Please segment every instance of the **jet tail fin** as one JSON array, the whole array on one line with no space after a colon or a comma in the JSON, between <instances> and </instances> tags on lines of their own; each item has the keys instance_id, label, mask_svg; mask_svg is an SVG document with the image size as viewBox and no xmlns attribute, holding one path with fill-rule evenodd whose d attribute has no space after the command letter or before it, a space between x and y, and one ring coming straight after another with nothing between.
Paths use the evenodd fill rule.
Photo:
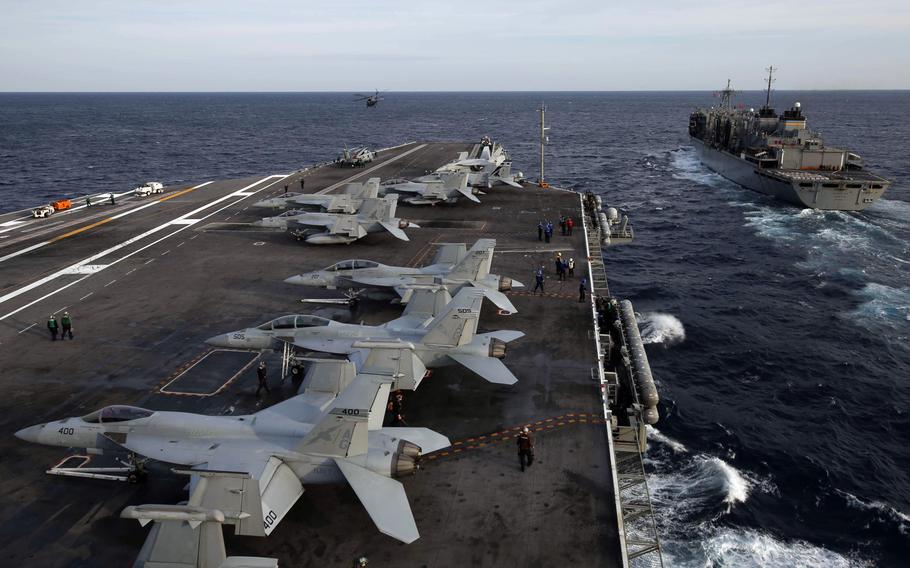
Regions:
<instances>
[{"instance_id":1,"label":"jet tail fin","mask_svg":"<svg viewBox=\"0 0 910 568\"><path fill-rule=\"evenodd\" d=\"M456 279L479 280L485 277L489 273L492 261L493 254L496 243L496 239L478 239L461 261L452 268L448 275L449 279Z\"/></svg>"},{"instance_id":2,"label":"jet tail fin","mask_svg":"<svg viewBox=\"0 0 910 568\"><path fill-rule=\"evenodd\" d=\"M405 543L412 543L420 537L403 485L399 482L343 459L335 458L335 462L358 497L379 531Z\"/></svg>"},{"instance_id":3,"label":"jet tail fin","mask_svg":"<svg viewBox=\"0 0 910 568\"><path fill-rule=\"evenodd\" d=\"M460 346L469 343L473 338L477 328L483 296L483 292L471 287L464 287L448 305L445 311L439 314L426 326L428 331L422 339L423 344L443 346Z\"/></svg>"},{"instance_id":4,"label":"jet tail fin","mask_svg":"<svg viewBox=\"0 0 910 568\"><path fill-rule=\"evenodd\" d=\"M333 407L312 428L294 449L298 452L317 455L343 458L367 452L369 418L376 399L380 394L383 382L374 377L358 377L338 396Z\"/></svg>"}]
</instances>

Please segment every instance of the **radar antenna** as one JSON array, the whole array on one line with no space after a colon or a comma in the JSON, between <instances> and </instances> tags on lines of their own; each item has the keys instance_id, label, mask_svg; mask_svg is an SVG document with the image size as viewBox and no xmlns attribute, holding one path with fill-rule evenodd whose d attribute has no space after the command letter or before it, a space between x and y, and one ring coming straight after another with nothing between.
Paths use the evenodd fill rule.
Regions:
<instances>
[{"instance_id":1,"label":"radar antenna","mask_svg":"<svg viewBox=\"0 0 910 568\"><path fill-rule=\"evenodd\" d=\"M767 83L766 98L766 102L765 107L770 109L770 104L771 86L774 81L773 76L773 72L777 70L772 65L765 69L768 71Z\"/></svg>"}]
</instances>

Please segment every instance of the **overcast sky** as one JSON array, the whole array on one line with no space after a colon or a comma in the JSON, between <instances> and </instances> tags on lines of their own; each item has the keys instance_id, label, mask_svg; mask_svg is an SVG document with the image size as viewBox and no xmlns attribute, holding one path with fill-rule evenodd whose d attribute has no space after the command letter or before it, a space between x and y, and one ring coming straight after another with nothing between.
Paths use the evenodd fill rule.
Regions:
<instances>
[{"instance_id":1,"label":"overcast sky","mask_svg":"<svg viewBox=\"0 0 910 568\"><path fill-rule=\"evenodd\" d=\"M781 69L776 89L910 89L910 0L763 0L744 3L718 0L516 0L447 2L428 0L237 1L233 0L181 2L166 0L0 0L0 91L365 91L373 88L398 91L507 90L713 90L730 77L738 89L760 89L765 67L772 63Z\"/></svg>"}]
</instances>

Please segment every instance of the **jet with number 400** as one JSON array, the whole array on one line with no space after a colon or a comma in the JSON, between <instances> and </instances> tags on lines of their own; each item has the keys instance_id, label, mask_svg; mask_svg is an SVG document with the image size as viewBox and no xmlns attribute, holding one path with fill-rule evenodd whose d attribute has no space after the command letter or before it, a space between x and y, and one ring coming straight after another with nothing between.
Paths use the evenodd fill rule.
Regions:
<instances>
[{"instance_id":1,"label":"jet with number 400","mask_svg":"<svg viewBox=\"0 0 910 568\"><path fill-rule=\"evenodd\" d=\"M453 243L441 245L432 264L422 267L412 267L390 266L367 260L343 260L324 269L289 277L285 282L294 284L332 289L355 290L383 289L395 291L404 302L408 302L412 286L426 284L440 284L446 286L452 295L469 286L479 290L500 309L513 313L518 311L503 292L523 287L522 283L507 277L489 273L496 244L496 239L479 239L468 251L464 243Z\"/></svg>"},{"instance_id":2,"label":"jet with number 400","mask_svg":"<svg viewBox=\"0 0 910 568\"><path fill-rule=\"evenodd\" d=\"M303 240L311 244L349 244L371 233L387 231L400 240L410 241L403 228L419 228L419 226L406 220L395 217L398 195L392 195L381 198L365 198L356 213L350 215L289 210L277 216L264 218L253 223L254 226L287 230L299 240Z\"/></svg>"},{"instance_id":3,"label":"jet with number 400","mask_svg":"<svg viewBox=\"0 0 910 568\"><path fill-rule=\"evenodd\" d=\"M238 416L210 416L183 412L157 411L127 406L109 406L82 417L74 417L22 429L14 435L25 441L47 445L93 449L94 453L133 454L169 464L188 465L194 499L198 499L199 483L206 483L203 497L194 506L222 511L227 522L235 525L236 535L265 536L271 533L303 493L303 484L349 483L380 531L408 544L420 537L402 484L393 478L415 472L420 452L431 452L451 445L445 436L424 428L383 428L382 423L390 389L399 375L423 375L427 369L399 348L373 350L359 365L341 360L312 364L302 384L300 394L253 414Z\"/></svg>"},{"instance_id":4,"label":"jet with number 400","mask_svg":"<svg viewBox=\"0 0 910 568\"><path fill-rule=\"evenodd\" d=\"M257 350L283 348L286 343L305 350L336 354L364 356L376 347L394 347L411 351L428 369L458 363L473 371L489 382L508 385L518 381L502 361L506 353L506 344L525 335L519 331L502 330L476 334L484 292L471 288L464 288L434 317L421 321L406 309L405 316L378 326L347 324L312 315L287 315L258 326L223 334L206 340L209 345L226 348ZM420 378L412 385L398 384L397 388L416 389Z\"/></svg>"}]
</instances>

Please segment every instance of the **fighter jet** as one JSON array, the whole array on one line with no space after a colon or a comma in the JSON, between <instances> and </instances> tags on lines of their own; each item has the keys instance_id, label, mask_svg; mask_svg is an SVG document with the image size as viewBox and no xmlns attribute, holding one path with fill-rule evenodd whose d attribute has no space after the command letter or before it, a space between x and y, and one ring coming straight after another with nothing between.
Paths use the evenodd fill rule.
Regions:
<instances>
[{"instance_id":1,"label":"fighter jet","mask_svg":"<svg viewBox=\"0 0 910 568\"><path fill-rule=\"evenodd\" d=\"M417 178L418 182L431 180L436 175L447 173L468 172L468 182L471 186L491 188L495 185L502 184L520 188L521 186L516 180L517 176L511 175L511 162L507 160L502 148L497 146L491 151L490 146L484 146L479 158L469 159L467 152L461 152L457 159L438 168L434 174Z\"/></svg>"},{"instance_id":2,"label":"fighter jet","mask_svg":"<svg viewBox=\"0 0 910 568\"><path fill-rule=\"evenodd\" d=\"M399 348L374 350L354 374L352 362L327 362L321 380L304 379L303 393L253 414L238 416L210 416L183 412L157 411L128 406L109 406L81 417L72 417L23 429L14 434L25 441L54 446L86 448L95 453L131 453L161 462L190 467L192 506L222 511L226 522L234 524L236 535L268 536L303 493L303 484L348 482L381 532L409 544L420 537L402 484L393 478L413 473L421 452L431 452L451 445L445 436L424 428L382 428L382 422L394 374L402 372ZM426 369L416 364L410 371L423 374ZM206 484L205 496L198 497L199 484Z\"/></svg>"},{"instance_id":3,"label":"fighter jet","mask_svg":"<svg viewBox=\"0 0 910 568\"><path fill-rule=\"evenodd\" d=\"M351 215L290 210L273 217L268 217L253 223L254 226L287 230L299 240L303 240L311 244L349 244L371 233L387 231L400 240L409 241L408 235L401 229L408 228L419 228L419 226L406 220L395 217L398 195L392 195L381 198L372 198L364 199L356 214Z\"/></svg>"},{"instance_id":4,"label":"fighter jet","mask_svg":"<svg viewBox=\"0 0 910 568\"><path fill-rule=\"evenodd\" d=\"M419 268L390 266L367 260L343 260L324 269L289 277L285 282L300 285L349 290L381 289L394 290L404 302L408 301L410 287L419 284L443 284L453 296L466 287L476 287L500 309L513 313L518 311L503 292L523 287L522 283L507 277L489 273L496 239L480 239L466 252L464 243L442 245L439 250L433 264Z\"/></svg>"},{"instance_id":5,"label":"fighter jet","mask_svg":"<svg viewBox=\"0 0 910 568\"><path fill-rule=\"evenodd\" d=\"M385 191L406 194L417 194L403 198L405 202L414 205L435 205L439 203L453 204L457 202L459 194L476 203L481 203L468 185L468 172L449 172L430 177L424 176L425 181L415 182L404 179L394 179L385 181L380 184L381 189Z\"/></svg>"},{"instance_id":6,"label":"fighter jet","mask_svg":"<svg viewBox=\"0 0 910 568\"><path fill-rule=\"evenodd\" d=\"M374 177L363 183L353 183L347 184L340 194L316 194L290 193L255 202L252 207L279 209L293 209L305 211L320 211L330 213L337 213L352 214L357 212L364 199L380 197L380 178Z\"/></svg>"},{"instance_id":7,"label":"fighter jet","mask_svg":"<svg viewBox=\"0 0 910 568\"><path fill-rule=\"evenodd\" d=\"M460 291L444 310L426 323L415 327L409 327L414 322L397 320L376 326L347 324L312 315L292 315L284 316L255 327L234 331L207 339L209 345L231 349L261 350L282 348L286 343L310 351L366 357L375 346L388 347L394 346L411 351L428 369L458 363L473 371L489 382L508 385L518 381L501 360L505 356L507 343L524 336L523 332L503 330L476 334L483 292L470 287ZM396 388L418 388L419 380L412 387L399 383Z\"/></svg>"}]
</instances>

